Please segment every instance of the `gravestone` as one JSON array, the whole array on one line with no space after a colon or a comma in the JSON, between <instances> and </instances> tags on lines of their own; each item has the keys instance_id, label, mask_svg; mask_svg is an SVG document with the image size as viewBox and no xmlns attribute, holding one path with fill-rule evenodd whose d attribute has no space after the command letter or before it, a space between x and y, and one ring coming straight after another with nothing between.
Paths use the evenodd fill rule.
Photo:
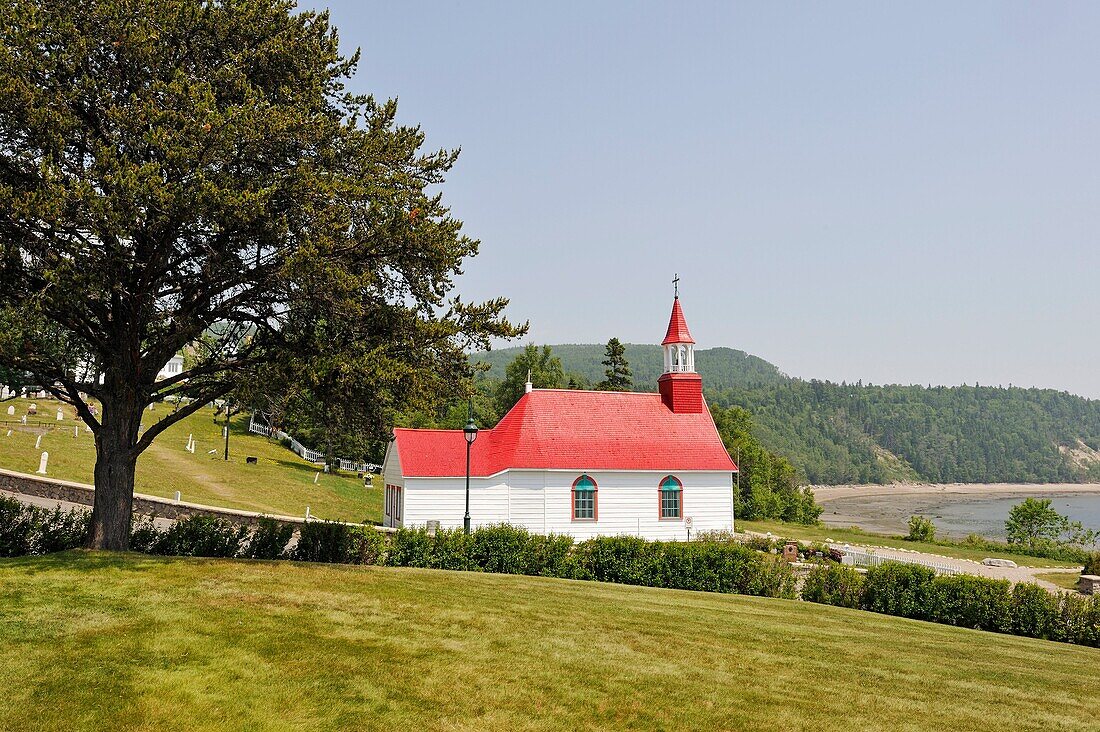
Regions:
<instances>
[{"instance_id":1,"label":"gravestone","mask_svg":"<svg viewBox=\"0 0 1100 732\"><path fill-rule=\"evenodd\" d=\"M798 543L791 541L786 543L783 548L782 555L783 560L789 563L799 562L799 552Z\"/></svg>"},{"instance_id":2,"label":"gravestone","mask_svg":"<svg viewBox=\"0 0 1100 732\"><path fill-rule=\"evenodd\" d=\"M42 435L40 433L37 437L35 445L35 449L39 449L41 446Z\"/></svg>"},{"instance_id":3,"label":"gravestone","mask_svg":"<svg viewBox=\"0 0 1100 732\"><path fill-rule=\"evenodd\" d=\"M33 402L28 406L27 413L29 415L37 415L37 404Z\"/></svg>"},{"instance_id":4,"label":"gravestone","mask_svg":"<svg viewBox=\"0 0 1100 732\"><path fill-rule=\"evenodd\" d=\"M48 451L41 454L40 465L37 474L47 475L47 466L49 455Z\"/></svg>"},{"instance_id":5,"label":"gravestone","mask_svg":"<svg viewBox=\"0 0 1100 732\"><path fill-rule=\"evenodd\" d=\"M56 414L56 421L63 421L64 417L63 409L59 407Z\"/></svg>"},{"instance_id":6,"label":"gravestone","mask_svg":"<svg viewBox=\"0 0 1100 732\"><path fill-rule=\"evenodd\" d=\"M7 409L7 415L10 416L14 416L15 412L15 408L14 405L10 405Z\"/></svg>"}]
</instances>

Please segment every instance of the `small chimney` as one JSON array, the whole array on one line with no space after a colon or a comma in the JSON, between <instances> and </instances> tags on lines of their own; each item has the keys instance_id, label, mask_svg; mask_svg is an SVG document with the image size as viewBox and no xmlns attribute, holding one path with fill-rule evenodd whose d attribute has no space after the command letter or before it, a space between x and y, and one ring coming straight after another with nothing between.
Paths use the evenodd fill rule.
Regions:
<instances>
[{"instance_id":1,"label":"small chimney","mask_svg":"<svg viewBox=\"0 0 1100 732\"><path fill-rule=\"evenodd\" d=\"M531 380L531 369L528 370L527 379L525 385L525 393L532 393L533 387Z\"/></svg>"}]
</instances>

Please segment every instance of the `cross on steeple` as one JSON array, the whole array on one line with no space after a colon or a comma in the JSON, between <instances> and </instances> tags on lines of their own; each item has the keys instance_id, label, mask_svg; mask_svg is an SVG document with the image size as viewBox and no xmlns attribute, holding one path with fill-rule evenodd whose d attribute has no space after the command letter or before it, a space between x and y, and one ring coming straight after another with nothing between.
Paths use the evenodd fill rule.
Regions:
<instances>
[{"instance_id":1,"label":"cross on steeple","mask_svg":"<svg viewBox=\"0 0 1100 732\"><path fill-rule=\"evenodd\" d=\"M674 297L678 299L678 286L679 278L677 273L674 273L674 277L673 281L674 287Z\"/></svg>"}]
</instances>

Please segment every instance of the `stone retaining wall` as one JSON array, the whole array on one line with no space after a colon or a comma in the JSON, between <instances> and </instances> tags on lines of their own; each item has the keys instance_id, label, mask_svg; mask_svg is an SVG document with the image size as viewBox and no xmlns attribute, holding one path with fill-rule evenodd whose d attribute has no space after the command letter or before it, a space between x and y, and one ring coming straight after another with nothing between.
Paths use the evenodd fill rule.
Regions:
<instances>
[{"instance_id":1,"label":"stone retaining wall","mask_svg":"<svg viewBox=\"0 0 1100 732\"><path fill-rule=\"evenodd\" d=\"M262 514L225 508L220 508L182 502L141 494L134 494L134 514L144 515L173 520L199 515L221 518L247 525L254 525L262 515L289 523L304 523L305 518ZM48 499L89 506L93 504L94 486L13 472L0 469L0 490Z\"/></svg>"}]
</instances>

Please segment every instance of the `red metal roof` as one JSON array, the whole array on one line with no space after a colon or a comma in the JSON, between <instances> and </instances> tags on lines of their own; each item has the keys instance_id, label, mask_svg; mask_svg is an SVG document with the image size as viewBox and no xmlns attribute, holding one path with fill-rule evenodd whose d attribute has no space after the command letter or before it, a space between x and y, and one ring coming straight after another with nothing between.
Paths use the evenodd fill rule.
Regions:
<instances>
[{"instance_id":1,"label":"red metal roof","mask_svg":"<svg viewBox=\"0 0 1100 732\"><path fill-rule=\"evenodd\" d=\"M480 431L471 451L471 475L485 477L509 468L587 470L645 470L678 471L699 470L732 471L738 469L723 446L708 410L697 413L674 413L664 404L660 394L545 389L526 393L494 428ZM428 430L395 428L396 447L403 475L410 477L449 477L465 475L465 442L461 430Z\"/></svg>"},{"instance_id":2,"label":"red metal roof","mask_svg":"<svg viewBox=\"0 0 1100 732\"><path fill-rule=\"evenodd\" d=\"M675 297L669 324L662 345L667 345L673 343L680 343L693 344L696 342L692 338L688 329L680 304L678 297Z\"/></svg>"}]
</instances>

